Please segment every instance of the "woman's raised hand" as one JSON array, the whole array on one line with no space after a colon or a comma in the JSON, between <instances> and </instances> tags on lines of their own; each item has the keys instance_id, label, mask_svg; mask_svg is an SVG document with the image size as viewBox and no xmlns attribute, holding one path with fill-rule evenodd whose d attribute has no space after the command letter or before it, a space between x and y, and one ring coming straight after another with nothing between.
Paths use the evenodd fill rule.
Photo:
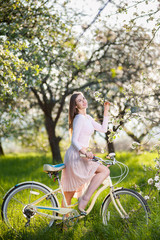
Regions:
<instances>
[{"instance_id":1,"label":"woman's raised hand","mask_svg":"<svg viewBox=\"0 0 160 240\"><path fill-rule=\"evenodd\" d=\"M105 101L104 104L104 115L106 115L108 113L110 106L111 103L109 101Z\"/></svg>"}]
</instances>

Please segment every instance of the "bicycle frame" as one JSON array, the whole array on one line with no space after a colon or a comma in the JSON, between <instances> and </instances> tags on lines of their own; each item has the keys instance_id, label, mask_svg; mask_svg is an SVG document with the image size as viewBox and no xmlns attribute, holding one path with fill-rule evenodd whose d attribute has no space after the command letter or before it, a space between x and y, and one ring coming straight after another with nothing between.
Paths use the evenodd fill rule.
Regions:
<instances>
[{"instance_id":1,"label":"bicycle frame","mask_svg":"<svg viewBox=\"0 0 160 240\"><path fill-rule=\"evenodd\" d=\"M64 219L64 215L66 215L74 211L74 207L78 205L78 202L74 203L76 204L68 205L61 185L61 184L58 177L59 188L56 189L47 194L46 194L40 198L28 205L28 208L32 209L38 214L45 217L56 220L62 220ZM110 187L110 191L109 193L116 209L122 218L124 218L128 216L127 214L120 203L119 199L116 199L115 201L114 190L110 176L106 178L102 184L104 185L98 189L91 202L87 210L86 209L87 215L90 213L93 208L98 197L106 188ZM66 207L53 207L35 206L40 202L48 197L53 194L58 193L58 192L63 195L62 196L63 200ZM38 209L44 210L48 210L54 212L59 214L57 215L52 215L43 213L38 211ZM85 216L77 215L79 216L74 216L81 218ZM61 215L63 216L58 216Z\"/></svg>"}]
</instances>

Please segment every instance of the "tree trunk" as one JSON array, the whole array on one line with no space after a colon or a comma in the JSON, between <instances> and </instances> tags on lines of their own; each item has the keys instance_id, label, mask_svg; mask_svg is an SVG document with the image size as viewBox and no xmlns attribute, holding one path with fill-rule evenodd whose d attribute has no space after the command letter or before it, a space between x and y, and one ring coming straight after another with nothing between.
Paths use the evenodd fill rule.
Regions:
<instances>
[{"instance_id":1,"label":"tree trunk","mask_svg":"<svg viewBox=\"0 0 160 240\"><path fill-rule=\"evenodd\" d=\"M1 141L0 142L0 156L4 156L4 153Z\"/></svg>"},{"instance_id":2,"label":"tree trunk","mask_svg":"<svg viewBox=\"0 0 160 240\"><path fill-rule=\"evenodd\" d=\"M56 136L55 129L55 124L51 116L45 116L45 126L48 134L48 138L52 154L53 163L62 162L62 159L60 151L59 143L61 139L61 138Z\"/></svg>"},{"instance_id":3,"label":"tree trunk","mask_svg":"<svg viewBox=\"0 0 160 240\"><path fill-rule=\"evenodd\" d=\"M112 153L115 152L114 143L113 142L109 142L109 137L108 136L110 132L108 132L105 134L108 148L108 153Z\"/></svg>"}]
</instances>

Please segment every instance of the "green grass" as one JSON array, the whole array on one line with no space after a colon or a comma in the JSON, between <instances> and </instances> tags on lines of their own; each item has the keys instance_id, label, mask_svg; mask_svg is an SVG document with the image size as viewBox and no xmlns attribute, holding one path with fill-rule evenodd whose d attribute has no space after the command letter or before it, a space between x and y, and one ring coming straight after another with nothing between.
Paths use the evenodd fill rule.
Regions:
<instances>
[{"instance_id":1,"label":"green grass","mask_svg":"<svg viewBox=\"0 0 160 240\"><path fill-rule=\"evenodd\" d=\"M160 220L159 193L154 190L155 201L150 201L148 203L151 209L151 220L147 226L141 229L126 228L125 224L121 224L115 221L114 225L103 226L99 212L101 204L107 192L101 194L91 213L87 216L85 220L80 220L75 226L70 228L67 230L61 230L60 228L52 227L46 232L40 229L31 233L23 232L16 233L8 228L0 218L0 239L38 239L52 239L60 239L58 240L66 239L99 240L97 239L118 240L132 240L138 239L145 240L156 240L160 238ZM52 188L54 188L58 185L51 180L47 176L43 171L43 164L48 163L52 163L52 160L50 156L45 156L34 154L19 154L17 155L9 155L0 159L0 206L2 203L4 194L12 187L18 183L30 180L41 182ZM147 152L137 156L135 153L127 153L117 153L117 160L121 161L128 165L130 171L127 177L117 187L124 186L122 187L131 188L137 191L141 191L143 196L149 193L150 187L146 183L149 178L154 176L154 171L151 170L146 172L143 169L143 165L150 166L154 166L155 162L153 160L157 155L153 153L152 154ZM119 169L114 166L110 168L111 172L111 176L119 174Z\"/></svg>"}]
</instances>

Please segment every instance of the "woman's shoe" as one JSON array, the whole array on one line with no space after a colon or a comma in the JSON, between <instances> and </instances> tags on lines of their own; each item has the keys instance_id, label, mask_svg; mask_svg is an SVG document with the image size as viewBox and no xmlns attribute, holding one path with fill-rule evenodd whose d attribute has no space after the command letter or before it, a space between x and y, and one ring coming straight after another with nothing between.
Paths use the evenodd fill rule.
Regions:
<instances>
[{"instance_id":1,"label":"woman's shoe","mask_svg":"<svg viewBox=\"0 0 160 240\"><path fill-rule=\"evenodd\" d=\"M80 215L86 216L87 214L87 212L83 209L81 209L78 207L78 209L80 213ZM82 198L83 197L79 197L78 200L78 205L79 205L80 201Z\"/></svg>"},{"instance_id":2,"label":"woman's shoe","mask_svg":"<svg viewBox=\"0 0 160 240\"><path fill-rule=\"evenodd\" d=\"M79 211L81 216L86 216L87 214L87 212L85 210L81 209L78 208Z\"/></svg>"}]
</instances>

